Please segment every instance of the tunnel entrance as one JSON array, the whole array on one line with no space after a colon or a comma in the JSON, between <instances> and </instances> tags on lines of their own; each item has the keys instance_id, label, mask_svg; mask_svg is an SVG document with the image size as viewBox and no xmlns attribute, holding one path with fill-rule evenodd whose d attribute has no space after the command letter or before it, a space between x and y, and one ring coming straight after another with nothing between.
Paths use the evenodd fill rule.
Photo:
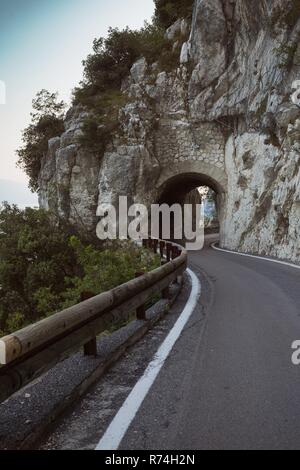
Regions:
<instances>
[{"instance_id":1,"label":"tunnel entrance","mask_svg":"<svg viewBox=\"0 0 300 470\"><path fill-rule=\"evenodd\" d=\"M203 205L203 212L204 234L218 234L222 229L222 215L224 203L224 191L222 187L216 180L204 174L185 173L168 178L161 187L157 203L161 205L166 204L171 207L175 204L179 204L183 209L185 204L190 204L193 208L193 231L196 231L196 226L198 205ZM171 229L170 240L183 244L187 241L184 239L178 239L176 236L176 229L174 222L173 214L171 212ZM164 238L161 228L160 230L160 237Z\"/></svg>"},{"instance_id":2,"label":"tunnel entrance","mask_svg":"<svg viewBox=\"0 0 300 470\"><path fill-rule=\"evenodd\" d=\"M205 234L218 234L220 231L220 225L218 209L218 195L213 189L208 186L202 186L197 189L200 194L202 202L204 206L204 226Z\"/></svg>"}]
</instances>

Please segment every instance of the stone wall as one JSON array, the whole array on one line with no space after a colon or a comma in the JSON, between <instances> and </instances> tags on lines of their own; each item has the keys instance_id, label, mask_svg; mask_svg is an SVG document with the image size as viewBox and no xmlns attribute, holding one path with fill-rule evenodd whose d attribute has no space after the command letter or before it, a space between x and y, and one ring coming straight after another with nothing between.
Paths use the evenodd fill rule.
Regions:
<instances>
[{"instance_id":1,"label":"stone wall","mask_svg":"<svg viewBox=\"0 0 300 470\"><path fill-rule=\"evenodd\" d=\"M155 137L157 157L163 166L170 164L187 161L201 161L224 169L225 156L224 147L224 136L220 128L213 123L209 123L193 124L188 121L174 120L161 120L158 131Z\"/></svg>"}]
</instances>

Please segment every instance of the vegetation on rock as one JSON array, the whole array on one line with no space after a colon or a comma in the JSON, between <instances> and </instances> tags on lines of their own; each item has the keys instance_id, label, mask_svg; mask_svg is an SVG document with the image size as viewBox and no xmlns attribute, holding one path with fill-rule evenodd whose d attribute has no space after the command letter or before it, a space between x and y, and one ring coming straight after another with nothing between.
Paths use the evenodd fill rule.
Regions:
<instances>
[{"instance_id":1,"label":"vegetation on rock","mask_svg":"<svg viewBox=\"0 0 300 470\"><path fill-rule=\"evenodd\" d=\"M156 2L156 12L152 24L146 22L141 30L110 28L107 37L94 40L93 51L83 63L84 69L84 79L74 91L74 104L81 104L90 111L90 116L85 119L82 129L83 133L78 142L90 149L97 151L101 154L111 138L112 134L118 127L118 114L120 109L126 102L128 98L125 94L120 92L123 80L129 75L131 67L140 58L144 57L148 64L157 63L159 70L171 71L179 65L180 50L183 40L177 39L175 48L172 41L168 40L165 34L165 27L180 17L189 16L192 10L193 1Z\"/></svg>"},{"instance_id":2,"label":"vegetation on rock","mask_svg":"<svg viewBox=\"0 0 300 470\"><path fill-rule=\"evenodd\" d=\"M120 90L123 79L127 77L134 62L143 56L150 63L155 62L160 56L163 48L170 48L169 42L164 38L164 30L157 25L145 23L144 27L139 30L132 30L128 28L122 30L110 28L108 32L107 38L103 38L95 39L93 45L93 53L89 55L83 63L84 69L84 78L79 88L75 89L75 102L79 102L90 107L94 107L97 100L97 96L110 90Z\"/></svg>"},{"instance_id":3,"label":"vegetation on rock","mask_svg":"<svg viewBox=\"0 0 300 470\"><path fill-rule=\"evenodd\" d=\"M63 101L58 101L58 97L57 93L51 93L46 90L41 90L33 101L33 111L31 114L31 123L23 132L23 144L21 148L17 150L18 160L18 166L23 169L29 178L29 185L32 191L38 191L38 178L41 166L41 162L43 155L48 151L48 142L51 138L56 137L62 134L64 130L64 113L65 105Z\"/></svg>"},{"instance_id":4,"label":"vegetation on rock","mask_svg":"<svg viewBox=\"0 0 300 470\"><path fill-rule=\"evenodd\" d=\"M294 27L299 17L300 13L300 4L299 0L289 0L288 4L283 7L279 5L274 8L273 13L271 19L271 26L273 29L276 25L283 29L288 27L289 29Z\"/></svg>"},{"instance_id":5,"label":"vegetation on rock","mask_svg":"<svg viewBox=\"0 0 300 470\"><path fill-rule=\"evenodd\" d=\"M139 30L110 28L106 38L95 39L93 45L93 51L83 63L84 71L84 79L74 91L74 105L82 105L89 113L82 125L82 134L78 139L78 143L85 147L102 155L106 146L119 125L119 111L129 98L121 91L122 82L129 74L131 67L139 58L144 57L149 64L156 62L160 70L171 71L179 65L180 48L183 42L178 38L175 45L165 37L165 28L179 18L191 16L193 0L185 0L173 1L157 0L155 4L156 8L152 24L147 23ZM57 94L42 90L33 101L32 123L23 131L23 145L17 152L19 157L18 164L30 178L30 188L34 191L38 191L39 187L38 180L43 155L47 152L49 139L59 136L64 132L64 103L58 101Z\"/></svg>"},{"instance_id":6,"label":"vegetation on rock","mask_svg":"<svg viewBox=\"0 0 300 470\"><path fill-rule=\"evenodd\" d=\"M174 68L174 62L178 66L179 51L173 51L172 43L166 39L164 29L157 24L145 24L141 30L131 30L127 28L123 30L110 28L107 38L95 39L92 52L83 63L84 69L84 78L79 87L74 90L74 104L81 104L91 113L84 121L82 129L83 133L78 142L87 148L102 154L114 131L119 127L119 109L127 103L128 97L120 91L123 81L129 74L131 67L139 58L144 57L148 63L158 62L159 66L169 69Z\"/></svg>"},{"instance_id":7,"label":"vegetation on rock","mask_svg":"<svg viewBox=\"0 0 300 470\"><path fill-rule=\"evenodd\" d=\"M291 42L287 44L282 44L282 45L274 49L274 51L278 56L280 59L279 68L287 71L288 72L290 71L293 65L294 57L297 50L298 43L293 43Z\"/></svg>"},{"instance_id":8,"label":"vegetation on rock","mask_svg":"<svg viewBox=\"0 0 300 470\"><path fill-rule=\"evenodd\" d=\"M167 28L173 24L177 19L182 18L190 18L192 15L194 0L155 0L155 19L158 24L163 27Z\"/></svg>"}]
</instances>

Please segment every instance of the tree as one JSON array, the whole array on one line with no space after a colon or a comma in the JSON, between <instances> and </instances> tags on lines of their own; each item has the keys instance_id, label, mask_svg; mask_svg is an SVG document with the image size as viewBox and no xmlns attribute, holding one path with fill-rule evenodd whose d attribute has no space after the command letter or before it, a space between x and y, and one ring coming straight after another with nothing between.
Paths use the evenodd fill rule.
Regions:
<instances>
[{"instance_id":1,"label":"tree","mask_svg":"<svg viewBox=\"0 0 300 470\"><path fill-rule=\"evenodd\" d=\"M89 292L95 295L104 292L120 285L134 278L136 272L147 271L157 268L160 264L160 259L147 250L141 249L131 242L115 242L110 246L100 251L89 245L85 245L76 237L72 237L70 242L82 271L82 275L69 279L70 286L64 296L66 301L63 306L68 307L79 302L82 292Z\"/></svg>"},{"instance_id":2,"label":"tree","mask_svg":"<svg viewBox=\"0 0 300 470\"><path fill-rule=\"evenodd\" d=\"M29 186L33 192L39 190L38 179L41 165L41 161L48 148L48 141L52 138L61 135L64 130L64 121L63 123L65 105L63 101L58 101L58 97L57 93L51 93L46 90L41 90L32 102L33 108L31 115L31 123L23 132L22 140L24 145L16 151L19 158L17 164L29 177Z\"/></svg>"},{"instance_id":3,"label":"tree","mask_svg":"<svg viewBox=\"0 0 300 470\"><path fill-rule=\"evenodd\" d=\"M140 55L139 43L137 39L138 32L127 28L121 31L117 28L110 28L108 34L108 38L103 38L95 39L93 45L93 53L89 55L83 63L84 69L84 84L91 87L91 92L102 92L108 89L115 88L119 89L123 78L128 74L131 66Z\"/></svg>"},{"instance_id":4,"label":"tree","mask_svg":"<svg viewBox=\"0 0 300 470\"><path fill-rule=\"evenodd\" d=\"M14 206L5 203L0 209L0 330L6 332L37 320L51 313L60 307L61 293L66 287L65 277L75 275L78 271L75 253L69 243L68 229L57 218L43 210L27 209L23 211Z\"/></svg>"},{"instance_id":5,"label":"tree","mask_svg":"<svg viewBox=\"0 0 300 470\"><path fill-rule=\"evenodd\" d=\"M5 203L0 207L0 336L10 333L81 301L81 292L87 291L96 295L132 279L137 271L154 269L160 265L160 259L146 250L140 249L131 242L111 242L109 246L91 245L81 239L62 221L54 215L43 210L29 209L21 210L16 206Z\"/></svg>"},{"instance_id":6,"label":"tree","mask_svg":"<svg viewBox=\"0 0 300 470\"><path fill-rule=\"evenodd\" d=\"M164 37L164 30L157 25L147 23L139 30L132 30L128 27L123 30L116 28L109 28L107 39L102 37L94 40L93 47L93 51L83 63L84 69L84 78L79 87L75 89L75 101L79 101L84 104L91 104L89 98L94 97L102 93L106 93L111 90L120 90L122 80L127 77L134 62L141 57L145 57L148 62L151 63L158 61L164 49L170 50L172 47Z\"/></svg>"},{"instance_id":7,"label":"tree","mask_svg":"<svg viewBox=\"0 0 300 470\"><path fill-rule=\"evenodd\" d=\"M37 93L36 97L33 99L32 104L33 108L33 112L31 112L32 121L34 124L38 124L40 120L46 116L59 119L63 119L64 115L65 103L62 101L58 101L58 93L51 93L44 89Z\"/></svg>"},{"instance_id":8,"label":"tree","mask_svg":"<svg viewBox=\"0 0 300 470\"><path fill-rule=\"evenodd\" d=\"M167 28L173 24L177 19L191 17L193 9L194 0L155 0L155 19L158 24L163 27Z\"/></svg>"}]
</instances>

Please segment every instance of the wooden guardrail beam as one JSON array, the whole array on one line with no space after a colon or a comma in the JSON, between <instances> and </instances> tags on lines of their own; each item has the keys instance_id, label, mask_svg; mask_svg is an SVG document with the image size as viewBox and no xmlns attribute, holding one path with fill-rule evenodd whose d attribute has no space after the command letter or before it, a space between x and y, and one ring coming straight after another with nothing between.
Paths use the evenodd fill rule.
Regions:
<instances>
[{"instance_id":1,"label":"wooden guardrail beam","mask_svg":"<svg viewBox=\"0 0 300 470\"><path fill-rule=\"evenodd\" d=\"M155 284L186 262L186 254L183 253L182 257L178 258L163 266L136 279L130 281L107 292L101 294L56 314L37 323L29 326L17 332L0 339L0 364L8 364L34 350L43 344L52 341L56 338L66 334L92 320L107 310L117 306L128 299L136 295L141 291Z\"/></svg>"},{"instance_id":2,"label":"wooden guardrail beam","mask_svg":"<svg viewBox=\"0 0 300 470\"><path fill-rule=\"evenodd\" d=\"M55 343L26 356L19 359L10 364L0 368L0 403L53 367L59 362L65 359L73 353L77 351L97 335L105 331L125 317L128 312L133 311L148 300L155 293L164 291L181 274L185 271L186 265L182 265L156 284L146 289L134 297L128 300L121 305L105 313L79 329L55 341Z\"/></svg>"},{"instance_id":3,"label":"wooden guardrail beam","mask_svg":"<svg viewBox=\"0 0 300 470\"><path fill-rule=\"evenodd\" d=\"M97 351L96 337L116 323L125 318L128 313L137 310L137 317L146 321L144 305L155 294L162 292L164 296L168 296L168 289L171 283L182 276L187 266L187 252L177 245L152 239L142 244L156 252L159 246L161 255L164 256L165 245L167 258L160 267L153 271L145 274L140 273L137 278L100 295L89 298L91 293L84 293L82 297L83 302L12 334L0 339L0 394L0 402L6 399L61 361L84 346L85 354L96 355ZM176 259L170 260L171 256Z\"/></svg>"}]
</instances>

